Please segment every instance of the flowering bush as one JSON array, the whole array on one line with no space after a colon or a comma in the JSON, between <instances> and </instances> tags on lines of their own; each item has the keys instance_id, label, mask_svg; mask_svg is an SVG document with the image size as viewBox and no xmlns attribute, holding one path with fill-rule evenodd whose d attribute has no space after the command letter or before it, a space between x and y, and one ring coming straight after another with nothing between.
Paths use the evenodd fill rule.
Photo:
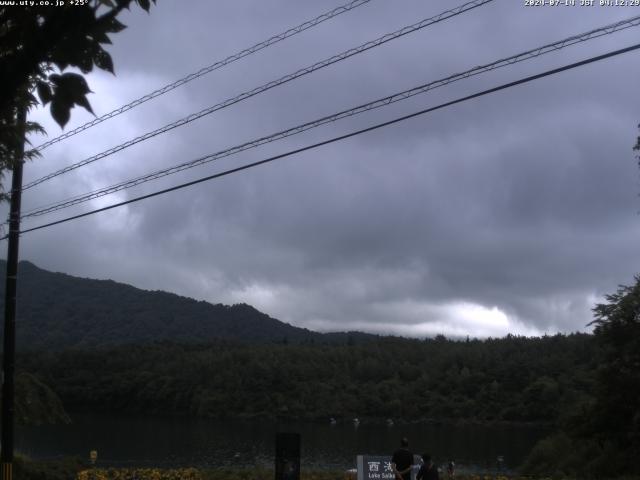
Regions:
<instances>
[{"instance_id":1,"label":"flowering bush","mask_svg":"<svg viewBox=\"0 0 640 480\"><path fill-rule=\"evenodd\" d=\"M119 469L109 468L111 469L93 469L80 471L77 475L77 480L203 480L202 474L197 470L193 468L181 469L127 469L123 468Z\"/></svg>"}]
</instances>

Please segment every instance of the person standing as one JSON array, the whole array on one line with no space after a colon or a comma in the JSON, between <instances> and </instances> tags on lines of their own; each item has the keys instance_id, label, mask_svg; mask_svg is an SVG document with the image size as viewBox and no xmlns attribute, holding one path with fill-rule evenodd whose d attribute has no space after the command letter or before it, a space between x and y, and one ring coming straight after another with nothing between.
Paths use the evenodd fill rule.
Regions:
<instances>
[{"instance_id":1,"label":"person standing","mask_svg":"<svg viewBox=\"0 0 640 480\"><path fill-rule=\"evenodd\" d=\"M416 480L439 480L439 476L437 468L433 463L430 455L426 453L422 455L423 463L416 477Z\"/></svg>"},{"instance_id":2,"label":"person standing","mask_svg":"<svg viewBox=\"0 0 640 480\"><path fill-rule=\"evenodd\" d=\"M409 443L407 437L401 439L400 446L393 454L391 464L397 480L411 480L411 470L413 463L413 454L409 449Z\"/></svg>"},{"instance_id":3,"label":"person standing","mask_svg":"<svg viewBox=\"0 0 640 480\"><path fill-rule=\"evenodd\" d=\"M453 460L454 459L450 459L447 465L447 471L448 477L449 479L453 479L455 476L455 464Z\"/></svg>"}]
</instances>

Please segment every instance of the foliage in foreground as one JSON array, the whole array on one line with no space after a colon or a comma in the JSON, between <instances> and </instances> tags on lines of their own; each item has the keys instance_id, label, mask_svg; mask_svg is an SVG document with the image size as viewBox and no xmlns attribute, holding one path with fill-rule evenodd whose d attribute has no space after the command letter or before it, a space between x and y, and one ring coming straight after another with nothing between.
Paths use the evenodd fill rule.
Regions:
<instances>
[{"instance_id":1,"label":"foliage in foreground","mask_svg":"<svg viewBox=\"0 0 640 480\"><path fill-rule=\"evenodd\" d=\"M590 439L575 439L561 431L539 441L527 458L520 470L532 475L549 474L559 478L576 475L580 478L601 478L608 473L625 471L621 452L617 451L609 441L601 446L596 442Z\"/></svg>"},{"instance_id":2,"label":"foliage in foreground","mask_svg":"<svg viewBox=\"0 0 640 480\"><path fill-rule=\"evenodd\" d=\"M111 43L110 36L126 28L117 19L118 15L131 4L133 0L93 0L89 1L61 2L55 8L51 5L33 5L41 2L26 2L19 8L6 2L0 3L0 77L2 81L2 94L0 98L0 180L5 170L13 168L14 160L20 156L26 133L46 133L39 124L27 121L24 131L18 119L20 110L37 106L36 91L42 105L50 104L51 117L62 127L69 121L71 109L78 105L93 113L86 94L92 93L83 75L65 70L73 66L85 74L90 73L95 67L114 73L113 62L109 54L103 47ZM137 5L149 12L151 0L136 0ZM0 183L0 201L9 198ZM27 159L33 158L37 153L32 150L23 156Z\"/></svg>"},{"instance_id":3,"label":"foliage in foreground","mask_svg":"<svg viewBox=\"0 0 640 480\"><path fill-rule=\"evenodd\" d=\"M79 458L68 458L52 461L35 461L19 454L14 457L13 472L15 480L76 480L78 472L85 468Z\"/></svg>"},{"instance_id":4,"label":"foliage in foreground","mask_svg":"<svg viewBox=\"0 0 640 480\"><path fill-rule=\"evenodd\" d=\"M42 382L35 376L25 372L17 372L15 379L15 419L17 424L22 425L64 424L72 422L64 409L61 400L51 388ZM0 393L0 406L2 403L1 391Z\"/></svg>"},{"instance_id":5,"label":"foliage in foreground","mask_svg":"<svg viewBox=\"0 0 640 480\"><path fill-rule=\"evenodd\" d=\"M582 478L599 478L624 474L640 476L640 373L640 276L636 276L634 286L620 286L616 293L606 296L606 303L594 307L595 340L601 355L595 377L594 400L580 412L565 418L559 431L538 443L523 466L523 471L529 473L548 472L576 475Z\"/></svg>"}]
</instances>

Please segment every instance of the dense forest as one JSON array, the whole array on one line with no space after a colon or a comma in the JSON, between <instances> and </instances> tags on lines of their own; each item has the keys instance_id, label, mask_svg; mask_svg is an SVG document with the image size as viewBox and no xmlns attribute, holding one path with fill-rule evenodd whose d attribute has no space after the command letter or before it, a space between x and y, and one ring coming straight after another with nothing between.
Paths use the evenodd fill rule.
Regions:
<instances>
[{"instance_id":1,"label":"dense forest","mask_svg":"<svg viewBox=\"0 0 640 480\"><path fill-rule=\"evenodd\" d=\"M478 421L552 422L567 406L587 402L593 381L592 373L597 361L591 335L575 335L534 338L509 337L495 340L450 341L441 337L423 341L392 338L357 343L352 341L342 345L293 344L262 345L219 342L207 345L161 344L143 346L28 354L19 359L19 365L54 387L69 411L83 409L215 417L236 416L279 416L327 421L330 417L376 419L392 418L406 421L431 419L441 421L447 419Z\"/></svg>"}]
</instances>

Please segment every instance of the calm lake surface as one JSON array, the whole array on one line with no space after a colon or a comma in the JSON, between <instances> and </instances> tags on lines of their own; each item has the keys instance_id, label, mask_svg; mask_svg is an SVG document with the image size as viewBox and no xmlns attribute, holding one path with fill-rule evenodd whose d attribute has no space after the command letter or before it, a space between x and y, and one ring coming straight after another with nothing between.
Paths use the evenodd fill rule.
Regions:
<instances>
[{"instance_id":1,"label":"calm lake surface","mask_svg":"<svg viewBox=\"0 0 640 480\"><path fill-rule=\"evenodd\" d=\"M408 437L415 453L429 452L439 464L452 457L462 470L495 470L499 454L504 457L504 465L508 468L517 466L537 441L548 432L544 429L535 427L462 425L458 426L415 424L389 426L381 424L362 424L356 428L350 423L333 425L318 423L279 423L263 420L238 420L220 421L177 418L155 418L134 416L82 414L72 416L74 423L70 425L31 427L17 427L16 432L16 449L34 458L52 458L62 456L80 456L87 459L91 449L98 450L98 464L104 466L210 467L240 465L273 465L276 432L296 432L301 434L301 464L303 468L355 469L355 455L360 454L391 454L403 436Z\"/></svg>"}]
</instances>

